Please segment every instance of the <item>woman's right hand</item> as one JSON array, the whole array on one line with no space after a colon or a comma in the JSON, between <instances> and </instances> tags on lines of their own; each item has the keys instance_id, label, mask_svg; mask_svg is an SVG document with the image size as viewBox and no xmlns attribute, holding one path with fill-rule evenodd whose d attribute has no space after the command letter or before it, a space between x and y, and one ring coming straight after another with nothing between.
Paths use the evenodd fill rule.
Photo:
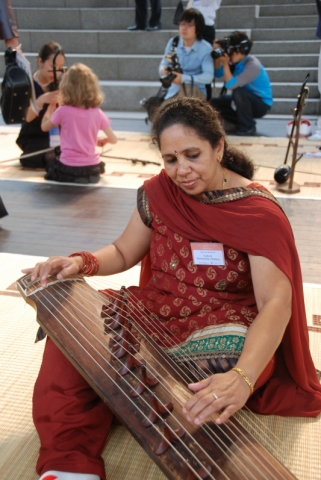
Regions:
<instances>
[{"instance_id":1,"label":"woman's right hand","mask_svg":"<svg viewBox=\"0 0 321 480\"><path fill-rule=\"evenodd\" d=\"M70 276L78 274L79 271L83 265L82 257L79 256L71 257L54 256L49 258L44 262L40 262L35 265L35 267L23 269L21 273L31 274L31 281L35 281L38 277L44 289L48 284L47 280L50 275L55 276L59 281Z\"/></svg>"}]
</instances>

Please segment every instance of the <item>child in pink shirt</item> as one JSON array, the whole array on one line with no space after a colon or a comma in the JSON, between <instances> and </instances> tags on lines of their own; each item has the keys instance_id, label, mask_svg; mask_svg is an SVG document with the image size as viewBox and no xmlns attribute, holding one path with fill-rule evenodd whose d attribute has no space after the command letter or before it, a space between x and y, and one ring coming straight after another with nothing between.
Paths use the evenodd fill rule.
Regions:
<instances>
[{"instance_id":1,"label":"child in pink shirt","mask_svg":"<svg viewBox=\"0 0 321 480\"><path fill-rule=\"evenodd\" d=\"M41 126L43 131L47 131L56 126L60 125L60 156L47 166L46 180L54 180L60 182L68 182L86 184L99 182L100 174L104 172L104 162L101 162L99 154L96 150L98 132L102 130L108 137L98 141L100 146L108 142L117 143L117 138L110 127L110 120L99 108L103 100L103 94L99 86L98 78L90 68L82 64L75 64L64 75L59 87L59 101L61 106L56 109L55 105L49 106L47 115L43 119Z\"/></svg>"}]
</instances>

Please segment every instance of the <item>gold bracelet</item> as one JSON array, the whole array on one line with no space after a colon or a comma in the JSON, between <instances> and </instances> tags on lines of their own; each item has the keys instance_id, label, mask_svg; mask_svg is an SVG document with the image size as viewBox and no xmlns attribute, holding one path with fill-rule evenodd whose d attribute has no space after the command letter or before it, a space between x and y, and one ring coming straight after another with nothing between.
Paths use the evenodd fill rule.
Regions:
<instances>
[{"instance_id":1,"label":"gold bracelet","mask_svg":"<svg viewBox=\"0 0 321 480\"><path fill-rule=\"evenodd\" d=\"M235 371L245 380L250 389L251 395L252 395L254 391L254 387L249 379L245 374L240 368L235 367L231 369Z\"/></svg>"}]
</instances>

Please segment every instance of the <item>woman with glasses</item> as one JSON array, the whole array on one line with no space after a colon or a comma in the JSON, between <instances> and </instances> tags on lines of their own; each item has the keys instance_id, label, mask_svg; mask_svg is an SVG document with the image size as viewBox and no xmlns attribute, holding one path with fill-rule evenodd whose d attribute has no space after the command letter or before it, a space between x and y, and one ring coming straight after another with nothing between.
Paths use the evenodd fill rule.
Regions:
<instances>
[{"instance_id":1,"label":"woman with glasses","mask_svg":"<svg viewBox=\"0 0 321 480\"><path fill-rule=\"evenodd\" d=\"M178 94L182 84L194 84L206 97L206 84L210 83L214 76L213 62L211 56L212 47L203 38L205 26L203 15L196 9L191 8L185 10L180 18L179 29L179 41L176 49L176 53L182 73L167 68L173 66L167 55L172 52L173 38L169 40L164 53L164 57L161 62L159 68L159 73L161 77L166 77L170 72L175 76L164 98L166 100Z\"/></svg>"}]
</instances>

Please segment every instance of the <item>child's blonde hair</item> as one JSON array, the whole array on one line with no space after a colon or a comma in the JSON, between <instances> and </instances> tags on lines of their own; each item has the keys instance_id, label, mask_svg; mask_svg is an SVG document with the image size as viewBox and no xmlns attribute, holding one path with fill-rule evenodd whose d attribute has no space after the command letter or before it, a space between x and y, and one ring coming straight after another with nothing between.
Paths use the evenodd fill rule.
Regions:
<instances>
[{"instance_id":1,"label":"child's blonde hair","mask_svg":"<svg viewBox=\"0 0 321 480\"><path fill-rule=\"evenodd\" d=\"M82 107L86 109L99 107L103 101L104 97L103 93L100 88L98 78L90 68L83 64L79 63L70 67L63 77L59 87L60 93L60 103L66 105L78 107Z\"/></svg>"}]
</instances>

